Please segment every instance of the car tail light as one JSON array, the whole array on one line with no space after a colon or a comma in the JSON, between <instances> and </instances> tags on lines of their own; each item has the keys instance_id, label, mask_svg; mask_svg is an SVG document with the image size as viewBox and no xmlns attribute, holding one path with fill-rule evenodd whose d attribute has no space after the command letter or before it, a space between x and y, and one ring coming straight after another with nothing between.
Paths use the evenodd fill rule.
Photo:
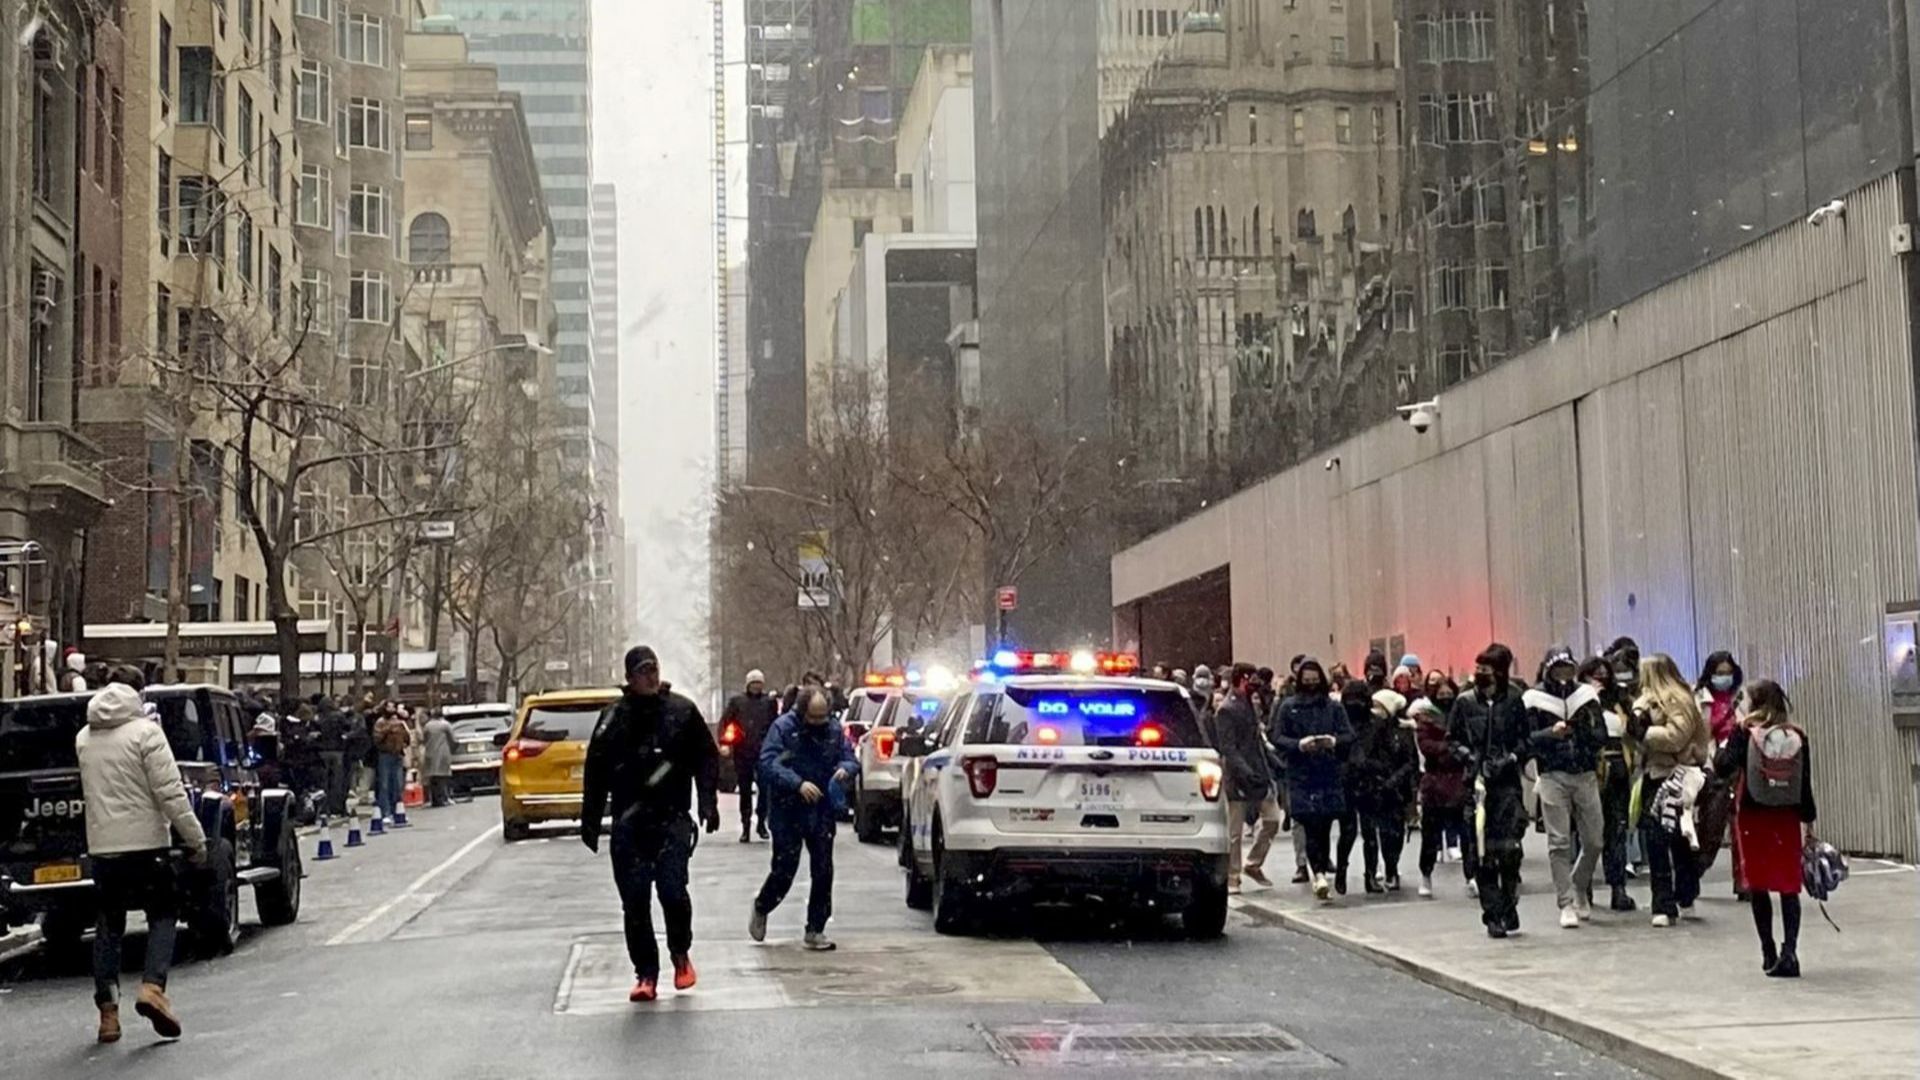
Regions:
<instances>
[{"instance_id":1,"label":"car tail light","mask_svg":"<svg viewBox=\"0 0 1920 1080\"><path fill-rule=\"evenodd\" d=\"M520 739L509 743L503 753L503 760L510 763L539 756L550 744L542 741L527 739Z\"/></svg>"},{"instance_id":2,"label":"car tail light","mask_svg":"<svg viewBox=\"0 0 1920 1080\"><path fill-rule=\"evenodd\" d=\"M1147 724L1138 729L1136 733L1136 744L1145 747L1153 747L1161 745L1165 738L1164 730L1157 725Z\"/></svg>"},{"instance_id":3,"label":"car tail light","mask_svg":"<svg viewBox=\"0 0 1920 1080\"><path fill-rule=\"evenodd\" d=\"M992 757L971 757L963 760L962 767L967 777L971 794L977 798L985 798L992 795L997 785L998 761Z\"/></svg>"},{"instance_id":4,"label":"car tail light","mask_svg":"<svg viewBox=\"0 0 1920 1080\"><path fill-rule=\"evenodd\" d=\"M723 727L719 741L722 746L732 746L739 742L741 734L739 723L730 721Z\"/></svg>"},{"instance_id":5,"label":"car tail light","mask_svg":"<svg viewBox=\"0 0 1920 1080\"><path fill-rule=\"evenodd\" d=\"M881 728L874 731L874 744L878 757L883 760L890 759L894 750L896 738L896 734L891 728Z\"/></svg>"},{"instance_id":6,"label":"car tail light","mask_svg":"<svg viewBox=\"0 0 1920 1080\"><path fill-rule=\"evenodd\" d=\"M1219 800L1222 791L1223 769L1217 762L1203 761L1196 765L1200 792L1207 801L1214 802Z\"/></svg>"}]
</instances>

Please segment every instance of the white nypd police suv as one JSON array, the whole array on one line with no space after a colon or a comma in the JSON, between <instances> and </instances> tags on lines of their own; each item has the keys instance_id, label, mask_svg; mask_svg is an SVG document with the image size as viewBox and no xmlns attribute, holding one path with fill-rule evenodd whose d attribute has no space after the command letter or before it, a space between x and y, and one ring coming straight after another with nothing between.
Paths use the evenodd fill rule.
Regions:
<instances>
[{"instance_id":1,"label":"white nypd police suv","mask_svg":"<svg viewBox=\"0 0 1920 1080\"><path fill-rule=\"evenodd\" d=\"M933 909L937 931L963 933L981 916L1017 903L1097 898L1180 914L1189 935L1217 937L1226 923L1229 834L1219 756L1206 746L1187 695L1173 683L1134 677L1138 662L1124 654L1002 652L942 709L935 724L900 736L895 753L908 759L901 855L909 907Z\"/></svg>"}]
</instances>

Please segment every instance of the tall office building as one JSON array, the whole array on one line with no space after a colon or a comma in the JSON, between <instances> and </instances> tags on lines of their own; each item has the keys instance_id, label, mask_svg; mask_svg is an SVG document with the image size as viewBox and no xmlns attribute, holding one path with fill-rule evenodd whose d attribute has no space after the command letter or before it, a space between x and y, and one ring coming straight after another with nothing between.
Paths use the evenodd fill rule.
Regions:
<instances>
[{"instance_id":1,"label":"tall office building","mask_svg":"<svg viewBox=\"0 0 1920 1080\"><path fill-rule=\"evenodd\" d=\"M440 11L457 19L475 62L496 65L501 89L520 93L554 230L553 294L557 321L556 340L548 344L556 351L556 391L569 438L563 453L570 467L583 471L593 468L594 374L590 237L592 132L591 117L591 0L444 0Z\"/></svg>"},{"instance_id":2,"label":"tall office building","mask_svg":"<svg viewBox=\"0 0 1920 1080\"><path fill-rule=\"evenodd\" d=\"M614 626L623 630L633 615L625 554L626 540L620 505L618 418L621 389L619 345L620 321L618 258L619 219L616 186L603 183L592 186L590 226L591 315L593 359L592 430L595 434L592 453L594 478L600 503L605 507L606 541L600 560L603 576L612 576Z\"/></svg>"}]
</instances>

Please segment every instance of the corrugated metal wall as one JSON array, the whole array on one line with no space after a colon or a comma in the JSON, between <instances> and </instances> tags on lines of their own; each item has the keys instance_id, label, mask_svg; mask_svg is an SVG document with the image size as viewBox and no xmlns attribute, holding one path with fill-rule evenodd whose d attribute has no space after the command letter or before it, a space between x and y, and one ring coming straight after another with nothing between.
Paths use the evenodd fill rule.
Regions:
<instances>
[{"instance_id":1,"label":"corrugated metal wall","mask_svg":"<svg viewBox=\"0 0 1920 1080\"><path fill-rule=\"evenodd\" d=\"M1821 228L1793 225L1447 393L1436 430L1418 437L1398 421L1380 425L1335 448L1336 468L1316 457L1114 558L1115 604L1133 600L1226 562L1232 566L1234 647L1240 658L1277 664L1300 650L1357 663L1370 640L1400 633L1429 666L1462 670L1489 639L1507 642L1529 675L1547 643L1592 649L1623 633L1675 657L1690 674L1711 649L1732 648L1750 673L1783 681L1815 736L1824 833L1850 849L1919 855L1913 766L1920 763L1920 736L1891 727L1879 637L1884 604L1920 596L1920 524L1907 267L1887 252L1887 228L1901 219L1900 177L1890 177L1848 196L1846 217Z\"/></svg>"}]
</instances>

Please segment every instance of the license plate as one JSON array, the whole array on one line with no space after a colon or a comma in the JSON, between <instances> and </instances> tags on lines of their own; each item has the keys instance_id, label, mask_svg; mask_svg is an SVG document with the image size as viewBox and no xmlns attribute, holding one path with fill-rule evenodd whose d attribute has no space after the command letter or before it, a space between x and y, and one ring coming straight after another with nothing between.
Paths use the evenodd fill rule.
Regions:
<instances>
[{"instance_id":1,"label":"license plate","mask_svg":"<svg viewBox=\"0 0 1920 1080\"><path fill-rule=\"evenodd\" d=\"M43 866L35 869L33 880L36 885L63 883L79 881L82 876L78 863Z\"/></svg>"},{"instance_id":2,"label":"license plate","mask_svg":"<svg viewBox=\"0 0 1920 1080\"><path fill-rule=\"evenodd\" d=\"M476 741L463 743L463 752L468 753L480 753L485 751L490 748L491 744L483 741Z\"/></svg>"},{"instance_id":3,"label":"license plate","mask_svg":"<svg viewBox=\"0 0 1920 1080\"><path fill-rule=\"evenodd\" d=\"M584 776L584 766L572 766L569 771L569 780L582 780Z\"/></svg>"},{"instance_id":4,"label":"license plate","mask_svg":"<svg viewBox=\"0 0 1920 1080\"><path fill-rule=\"evenodd\" d=\"M1084 811L1115 811L1122 808L1123 798L1120 784L1116 779L1108 777L1084 777L1079 780L1078 791L1078 808Z\"/></svg>"}]
</instances>

